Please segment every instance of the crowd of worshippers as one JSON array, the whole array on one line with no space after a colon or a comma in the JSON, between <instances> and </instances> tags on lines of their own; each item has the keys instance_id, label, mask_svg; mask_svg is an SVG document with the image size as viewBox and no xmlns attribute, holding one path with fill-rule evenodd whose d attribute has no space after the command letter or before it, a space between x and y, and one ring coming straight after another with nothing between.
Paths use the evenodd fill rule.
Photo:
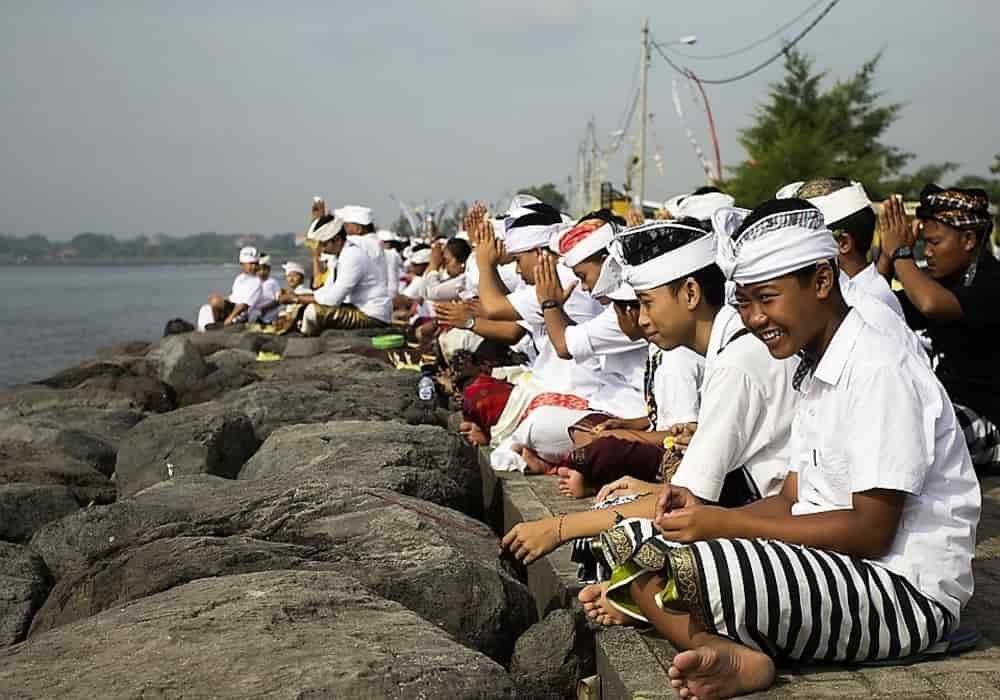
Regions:
<instances>
[{"instance_id":1,"label":"crowd of worshippers","mask_svg":"<svg viewBox=\"0 0 1000 700\"><path fill-rule=\"evenodd\" d=\"M284 285L272 277L272 260L252 246L241 248L238 259L241 270L233 282L230 295L213 294L199 312L197 330L207 330L243 323L281 334L294 332L309 336L330 329L378 329L402 324L421 340L432 341L439 327L434 308L435 303L460 300L466 298L466 266L472 250L464 231L447 240L438 236L404 239L392 231L376 229L371 208L355 205L344 206L329 213L324 199L315 196L304 243L311 253L308 267L293 259L283 263Z\"/></svg>"},{"instance_id":2,"label":"crowd of worshippers","mask_svg":"<svg viewBox=\"0 0 1000 700\"><path fill-rule=\"evenodd\" d=\"M926 186L911 220L897 195L874 206L861 183L834 177L790 184L752 210L736 207L733 198L710 186L665 202L663 219L598 210L574 220L530 195L517 195L504 212L473 205L459 237L409 247L373 226L369 209L351 206L328 213L319 200L306 238L313 251L310 285L302 267L286 263L287 288L265 287L270 271L250 248L241 252L242 271L229 298L210 301L216 324L271 317L309 335L328 329L407 325L438 354L437 382L462 410L461 434L471 444L489 446L492 467L556 479L565 497L595 497L592 509L515 525L501 540L505 553L527 564L566 544L579 565L583 608L596 623L652 626L680 651L668 672L680 697L728 697L768 687L775 677L774 661L903 662L963 648L975 636L959 623L973 591L972 563L981 506L978 472L1000 464L1000 379L991 366L1000 299L1000 267L988 244L994 222L983 190Z\"/></svg>"}]
</instances>

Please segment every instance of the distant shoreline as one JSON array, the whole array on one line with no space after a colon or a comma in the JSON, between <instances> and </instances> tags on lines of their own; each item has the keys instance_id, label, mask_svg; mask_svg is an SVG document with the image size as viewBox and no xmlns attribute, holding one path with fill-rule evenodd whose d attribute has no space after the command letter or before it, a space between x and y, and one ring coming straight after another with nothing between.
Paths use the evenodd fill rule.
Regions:
<instances>
[{"instance_id":1,"label":"distant shoreline","mask_svg":"<svg viewBox=\"0 0 1000 700\"><path fill-rule=\"evenodd\" d=\"M51 267L84 266L90 267L111 266L117 267L132 266L181 265L225 265L230 264L234 266L238 264L234 258L218 258L196 259L187 258L125 259L84 259L62 260L30 260L24 261L0 260L0 266L7 267ZM277 265L288 259L306 258L309 251L304 251L300 256L293 255L271 254Z\"/></svg>"}]
</instances>

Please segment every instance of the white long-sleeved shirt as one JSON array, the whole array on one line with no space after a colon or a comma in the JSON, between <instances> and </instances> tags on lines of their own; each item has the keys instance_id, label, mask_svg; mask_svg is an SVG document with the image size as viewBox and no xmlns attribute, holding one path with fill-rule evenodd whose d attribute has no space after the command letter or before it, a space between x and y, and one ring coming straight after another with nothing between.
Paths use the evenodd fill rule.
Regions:
<instances>
[{"instance_id":1,"label":"white long-sleeved shirt","mask_svg":"<svg viewBox=\"0 0 1000 700\"><path fill-rule=\"evenodd\" d=\"M388 323L391 318L392 302L386 287L386 270L384 260L376 260L369 256L362 245L355 243L352 237L348 237L338 259L335 279L328 279L325 284L314 292L314 297L317 303L332 306L349 303L355 306L368 316Z\"/></svg>"},{"instance_id":2,"label":"white long-sleeved shirt","mask_svg":"<svg viewBox=\"0 0 1000 700\"><path fill-rule=\"evenodd\" d=\"M399 293L402 289L401 280L404 264L402 257L399 252L394 249L385 249L384 253L386 262L387 278L387 287L391 296Z\"/></svg>"},{"instance_id":3,"label":"white long-sleeved shirt","mask_svg":"<svg viewBox=\"0 0 1000 700\"><path fill-rule=\"evenodd\" d=\"M465 273L460 274L455 277L448 277L441 269L425 272L424 279L424 298L431 301L439 302L456 300L460 298L465 285Z\"/></svg>"}]
</instances>

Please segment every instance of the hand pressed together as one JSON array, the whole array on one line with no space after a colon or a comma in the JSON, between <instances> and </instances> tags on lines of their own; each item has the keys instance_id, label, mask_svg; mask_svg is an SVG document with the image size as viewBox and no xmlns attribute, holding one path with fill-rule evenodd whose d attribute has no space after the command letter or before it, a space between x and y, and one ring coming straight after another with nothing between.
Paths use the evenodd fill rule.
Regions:
<instances>
[{"instance_id":1,"label":"hand pressed together","mask_svg":"<svg viewBox=\"0 0 1000 700\"><path fill-rule=\"evenodd\" d=\"M547 301L555 301L561 306L567 302L578 283L574 281L568 289L564 289L558 275L555 256L548 252L544 252L540 257L539 262L535 269L536 281L535 285L537 299L540 305Z\"/></svg>"}]
</instances>

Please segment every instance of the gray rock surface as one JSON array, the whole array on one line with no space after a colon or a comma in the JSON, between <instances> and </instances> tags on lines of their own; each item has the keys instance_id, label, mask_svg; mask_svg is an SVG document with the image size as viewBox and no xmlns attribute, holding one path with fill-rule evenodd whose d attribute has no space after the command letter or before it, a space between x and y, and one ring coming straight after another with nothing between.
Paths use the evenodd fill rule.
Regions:
<instances>
[{"instance_id":1,"label":"gray rock surface","mask_svg":"<svg viewBox=\"0 0 1000 700\"><path fill-rule=\"evenodd\" d=\"M92 466L77 459L56 448L36 446L21 442L0 442L0 484L27 482L35 484L62 485L68 487L78 502L84 505L92 502L103 504L113 502L117 494L114 483Z\"/></svg>"},{"instance_id":2,"label":"gray rock surface","mask_svg":"<svg viewBox=\"0 0 1000 700\"><path fill-rule=\"evenodd\" d=\"M199 350L183 335L175 335L164 338L157 347L148 354L147 358L157 363L159 379L172 386L178 393L182 393L192 388L208 373L208 369Z\"/></svg>"},{"instance_id":3,"label":"gray rock surface","mask_svg":"<svg viewBox=\"0 0 1000 700\"><path fill-rule=\"evenodd\" d=\"M115 471L119 497L126 497L163 480L186 474L210 474L234 479L243 465L259 446L252 424L246 415L211 402L151 417L137 426L123 437L118 452Z\"/></svg>"},{"instance_id":4,"label":"gray rock surface","mask_svg":"<svg viewBox=\"0 0 1000 700\"><path fill-rule=\"evenodd\" d=\"M528 697L538 700L571 700L577 697L576 690L579 680L594 673L595 657L593 633L589 631L582 611L578 609L558 609L551 612L540 622L534 625L518 639L510 665L510 672L518 692L518 697Z\"/></svg>"},{"instance_id":5,"label":"gray rock surface","mask_svg":"<svg viewBox=\"0 0 1000 700\"><path fill-rule=\"evenodd\" d=\"M35 611L41 606L52 585L51 577L41 558L23 546L0 541L0 647L10 646L24 639ZM0 681L0 689L7 687ZM3 696L10 697L5 691Z\"/></svg>"},{"instance_id":6,"label":"gray rock surface","mask_svg":"<svg viewBox=\"0 0 1000 700\"><path fill-rule=\"evenodd\" d=\"M60 579L33 620L30 632L32 636L98 613L169 589L197 579L258 571L307 568L309 564L310 548L233 536L229 537L180 537L155 540L143 545L124 550L100 560L90 567L73 571Z\"/></svg>"},{"instance_id":7,"label":"gray rock surface","mask_svg":"<svg viewBox=\"0 0 1000 700\"><path fill-rule=\"evenodd\" d=\"M535 621L534 604L526 587L501 569L496 537L486 526L455 511L381 489L341 487L322 480L268 479L235 482L205 476L176 478L109 506L89 508L50 524L35 534L30 547L41 555L59 579L76 567L91 569L74 587L90 587L92 575L104 569L103 560L118 556L121 551L167 537L227 537L235 535L310 548L310 561L325 563L361 579L381 595L401 603L453 634L457 640L501 660L508 658L518 635ZM107 593L106 599L115 599L118 593ZM151 566L151 577L161 567Z\"/></svg>"},{"instance_id":8,"label":"gray rock surface","mask_svg":"<svg viewBox=\"0 0 1000 700\"><path fill-rule=\"evenodd\" d=\"M91 698L173 697L402 698L513 698L513 690L507 673L495 662L454 642L448 635L399 605L376 596L346 575L326 572L274 571L199 580L48 632L0 654L0 686L16 698L86 697Z\"/></svg>"},{"instance_id":9,"label":"gray rock surface","mask_svg":"<svg viewBox=\"0 0 1000 700\"><path fill-rule=\"evenodd\" d=\"M215 369L242 369L253 370L257 363L256 354L250 351L236 348L228 348L219 350L209 355L205 358L207 364Z\"/></svg>"},{"instance_id":10,"label":"gray rock surface","mask_svg":"<svg viewBox=\"0 0 1000 700\"><path fill-rule=\"evenodd\" d=\"M65 486L53 484L9 483L0 485L0 539L12 542L26 542L42 526L77 510L80 506L71 489Z\"/></svg>"},{"instance_id":11,"label":"gray rock surface","mask_svg":"<svg viewBox=\"0 0 1000 700\"><path fill-rule=\"evenodd\" d=\"M384 488L452 508L474 516L480 515L482 501L481 480L475 452L456 435L436 426L411 426L395 421L337 421L321 424L288 426L274 431L240 472L239 479L270 478L284 480L318 477L339 484Z\"/></svg>"},{"instance_id":12,"label":"gray rock surface","mask_svg":"<svg viewBox=\"0 0 1000 700\"><path fill-rule=\"evenodd\" d=\"M253 371L241 367L225 366L211 371L192 387L180 394L178 401L179 406L189 406L213 400L229 392L259 381L260 377Z\"/></svg>"}]
</instances>

